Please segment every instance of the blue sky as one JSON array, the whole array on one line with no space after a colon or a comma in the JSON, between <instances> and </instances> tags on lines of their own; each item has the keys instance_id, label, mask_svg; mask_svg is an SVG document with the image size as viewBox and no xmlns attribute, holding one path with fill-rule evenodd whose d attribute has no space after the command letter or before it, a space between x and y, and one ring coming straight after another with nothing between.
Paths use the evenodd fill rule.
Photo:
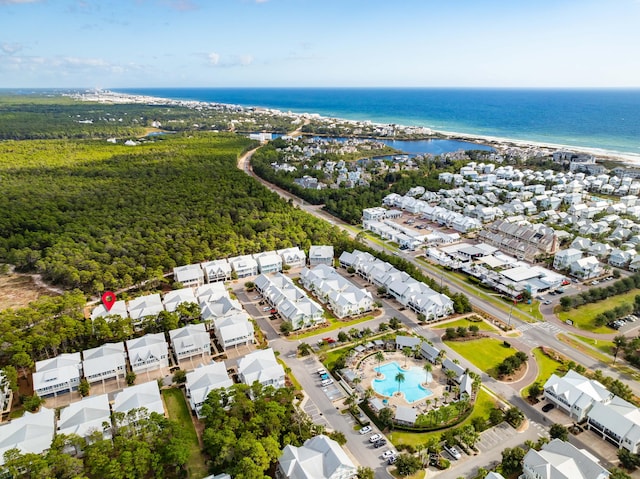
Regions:
<instances>
[{"instance_id":1,"label":"blue sky","mask_svg":"<svg viewBox=\"0 0 640 479\"><path fill-rule=\"evenodd\" d=\"M199 0L0 0L0 87L114 88L119 87L220 87L391 86L568 87L640 87L640 0Z\"/></svg>"}]
</instances>

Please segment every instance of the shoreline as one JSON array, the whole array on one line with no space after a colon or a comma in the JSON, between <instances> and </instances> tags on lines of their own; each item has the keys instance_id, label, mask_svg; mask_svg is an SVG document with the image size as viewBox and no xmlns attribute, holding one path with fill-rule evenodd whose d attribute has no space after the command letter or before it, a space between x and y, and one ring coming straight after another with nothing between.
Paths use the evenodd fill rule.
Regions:
<instances>
[{"instance_id":1,"label":"shoreline","mask_svg":"<svg viewBox=\"0 0 640 479\"><path fill-rule=\"evenodd\" d=\"M495 148L499 151L511 148L546 150L549 154L555 151L568 151L593 155L596 159L622 163L626 166L633 167L640 166L640 154L622 152L593 147L584 147L507 138L439 130L434 130L424 125L408 125L394 124L399 127L408 128L422 127L431 130L431 136L443 137L442 139L467 141L474 143L481 143ZM190 107L201 105L249 108L276 112L283 115L288 115L298 118L305 118L314 117L325 120L335 120L355 124L365 122L383 126L392 124L372 122L368 120L355 120L322 115L310 112L299 113L260 106L247 106L228 103L222 103L193 100L184 100L116 92L108 90L102 90L87 94L78 95L81 100L120 103L156 103L160 102Z\"/></svg>"}]
</instances>

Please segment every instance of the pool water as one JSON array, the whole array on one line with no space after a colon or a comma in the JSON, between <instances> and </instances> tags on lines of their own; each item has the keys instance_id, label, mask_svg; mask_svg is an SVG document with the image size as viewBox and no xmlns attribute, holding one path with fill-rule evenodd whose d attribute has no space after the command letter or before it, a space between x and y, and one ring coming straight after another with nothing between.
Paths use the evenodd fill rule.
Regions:
<instances>
[{"instance_id":1,"label":"pool water","mask_svg":"<svg viewBox=\"0 0 640 479\"><path fill-rule=\"evenodd\" d=\"M398 382L394 379L398 373L402 372L405 378L404 382L400 383L400 392L404 393L404 396L408 403L412 403L428 397L434 394L430 390L422 387L421 383L425 381L426 373L422 368L414 367L407 370L401 368L396 361L374 368L378 372L384 375L384 377L374 379L372 383L373 389L378 393L384 396L391 397L398 391Z\"/></svg>"}]
</instances>

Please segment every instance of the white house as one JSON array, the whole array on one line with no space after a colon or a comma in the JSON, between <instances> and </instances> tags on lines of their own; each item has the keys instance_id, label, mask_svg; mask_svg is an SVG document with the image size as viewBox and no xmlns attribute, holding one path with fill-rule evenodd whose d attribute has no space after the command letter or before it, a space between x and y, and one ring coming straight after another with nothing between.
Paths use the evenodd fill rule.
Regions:
<instances>
[{"instance_id":1,"label":"white house","mask_svg":"<svg viewBox=\"0 0 640 479\"><path fill-rule=\"evenodd\" d=\"M562 270L570 267L572 263L582 258L583 254L579 249L572 248L568 248L557 252L554 257L553 268L557 270Z\"/></svg>"},{"instance_id":2,"label":"white house","mask_svg":"<svg viewBox=\"0 0 640 479\"><path fill-rule=\"evenodd\" d=\"M126 341L126 345L130 364L132 369L136 374L142 372L154 370L162 368L168 368L169 364L168 347L163 333L157 333L155 334L148 334L139 338Z\"/></svg>"},{"instance_id":3,"label":"white house","mask_svg":"<svg viewBox=\"0 0 640 479\"><path fill-rule=\"evenodd\" d=\"M123 342L117 343L106 343L101 346L83 351L82 355L83 359L83 368L84 376L89 383L108 380L114 378L125 377L126 373L126 356L125 347Z\"/></svg>"},{"instance_id":4,"label":"white house","mask_svg":"<svg viewBox=\"0 0 640 479\"><path fill-rule=\"evenodd\" d=\"M180 283L185 287L196 287L204 284L204 273L200 265L201 264L192 264L176 267L173 269L174 275L174 281Z\"/></svg>"},{"instance_id":5,"label":"white house","mask_svg":"<svg viewBox=\"0 0 640 479\"><path fill-rule=\"evenodd\" d=\"M175 312L178 306L183 303L197 303L197 301L193 289L194 288L189 287L171 291L167 293L163 297L163 301L164 307L167 311L171 312Z\"/></svg>"},{"instance_id":6,"label":"white house","mask_svg":"<svg viewBox=\"0 0 640 479\"><path fill-rule=\"evenodd\" d=\"M240 256L229 259L229 263L236 274L238 278L241 278L258 275L258 263L253 257L249 255L244 256Z\"/></svg>"},{"instance_id":7,"label":"white house","mask_svg":"<svg viewBox=\"0 0 640 479\"><path fill-rule=\"evenodd\" d=\"M624 250L616 248L611 253L608 260L609 264L614 267L621 268L627 267L635 257L636 255L635 251L631 250Z\"/></svg>"},{"instance_id":8,"label":"white house","mask_svg":"<svg viewBox=\"0 0 640 479\"><path fill-rule=\"evenodd\" d=\"M123 319L127 319L129 316L126 306L126 303L123 299L118 301L114 302L110 310L107 310L105 306L102 303L94 308L91 313L91 317L92 321L100 317L117 316L121 317Z\"/></svg>"},{"instance_id":9,"label":"white house","mask_svg":"<svg viewBox=\"0 0 640 479\"><path fill-rule=\"evenodd\" d=\"M186 385L186 394L192 409L200 419L202 406L206 400L210 392L217 389L225 389L233 386L233 381L229 378L226 367L224 362L212 362L206 365L201 365L191 372L187 373L185 387Z\"/></svg>"},{"instance_id":10,"label":"white house","mask_svg":"<svg viewBox=\"0 0 640 479\"><path fill-rule=\"evenodd\" d=\"M198 324L191 324L184 327L169 331L170 342L177 362L197 356L204 357L211 354L211 343L209 334L206 330L204 324L200 323Z\"/></svg>"},{"instance_id":11,"label":"white house","mask_svg":"<svg viewBox=\"0 0 640 479\"><path fill-rule=\"evenodd\" d=\"M256 381L265 386L272 386L276 388L280 388L285 386L285 373L284 369L277 361L273 351L270 347L269 349L257 350L243 357L238 360L238 376L243 384L251 385Z\"/></svg>"},{"instance_id":12,"label":"white house","mask_svg":"<svg viewBox=\"0 0 640 479\"><path fill-rule=\"evenodd\" d=\"M204 272L207 282L211 283L223 281L227 281L231 280L232 270L231 266L226 259L220 259L222 260L217 260L201 263L201 266Z\"/></svg>"},{"instance_id":13,"label":"white house","mask_svg":"<svg viewBox=\"0 0 640 479\"><path fill-rule=\"evenodd\" d=\"M9 411L12 401L12 391L10 387L10 383L3 370L0 370L0 415L6 411L7 412Z\"/></svg>"},{"instance_id":14,"label":"white house","mask_svg":"<svg viewBox=\"0 0 640 479\"><path fill-rule=\"evenodd\" d=\"M553 373L543 386L544 392L544 398L551 402L557 406L571 417L577 421L581 421L587 417L587 414L592 407L594 403L609 403L614 396L601 383L587 378L570 369L562 378Z\"/></svg>"},{"instance_id":15,"label":"white house","mask_svg":"<svg viewBox=\"0 0 640 479\"><path fill-rule=\"evenodd\" d=\"M104 439L111 439L111 412L107 393L102 395L85 397L81 401L72 403L60 411L60 417L57 423L57 434L75 434L86 439L95 431L101 432Z\"/></svg>"},{"instance_id":16,"label":"white house","mask_svg":"<svg viewBox=\"0 0 640 479\"><path fill-rule=\"evenodd\" d=\"M624 448L635 454L640 453L640 409L627 401L615 395L609 403L594 403L592 408L588 413L587 428L595 432L603 438L615 444L620 448Z\"/></svg>"},{"instance_id":17,"label":"white house","mask_svg":"<svg viewBox=\"0 0 640 479\"><path fill-rule=\"evenodd\" d=\"M542 446L541 450L537 451L533 448L528 451L523 460L523 474L519 477L523 479L605 479L609 478L609 472L601 466L596 458L585 450L578 449L570 443L558 439L554 439Z\"/></svg>"},{"instance_id":18,"label":"white house","mask_svg":"<svg viewBox=\"0 0 640 479\"><path fill-rule=\"evenodd\" d=\"M571 264L570 269L571 275L584 280L598 277L603 274L603 267L595 256L590 256L578 260Z\"/></svg>"},{"instance_id":19,"label":"white house","mask_svg":"<svg viewBox=\"0 0 640 479\"><path fill-rule=\"evenodd\" d=\"M254 333L254 327L250 320L248 315L244 312L239 312L235 314L217 319L213 320L213 327L214 333L218 342L223 349L227 349L231 347L245 344L251 344L255 342Z\"/></svg>"},{"instance_id":20,"label":"white house","mask_svg":"<svg viewBox=\"0 0 640 479\"><path fill-rule=\"evenodd\" d=\"M304 252L300 248L296 247L290 247L292 248L280 249L275 252L280 256L282 260L282 264L294 268L303 267L306 263L306 256Z\"/></svg>"},{"instance_id":21,"label":"white house","mask_svg":"<svg viewBox=\"0 0 640 479\"><path fill-rule=\"evenodd\" d=\"M278 272L282 271L283 260L281 256L280 256L274 252L264 253L254 256L258 264L259 272L263 274Z\"/></svg>"},{"instance_id":22,"label":"white house","mask_svg":"<svg viewBox=\"0 0 640 479\"><path fill-rule=\"evenodd\" d=\"M152 294L150 295L142 296L128 302L128 307L129 315L135 324L141 322L144 318L149 317L156 318L159 313L164 310L160 294Z\"/></svg>"},{"instance_id":23,"label":"white house","mask_svg":"<svg viewBox=\"0 0 640 479\"><path fill-rule=\"evenodd\" d=\"M57 357L36 362L35 367L36 372L33 375L33 383L34 393L41 397L74 391L79 386L82 369L82 365L80 353L61 354Z\"/></svg>"},{"instance_id":24,"label":"white house","mask_svg":"<svg viewBox=\"0 0 640 479\"><path fill-rule=\"evenodd\" d=\"M54 437L55 429L55 411L42 406L37 413L25 412L23 416L13 420L0 426L0 466L5 464L4 454L11 449L17 449L23 454L31 453L36 454L41 454L49 449Z\"/></svg>"},{"instance_id":25,"label":"white house","mask_svg":"<svg viewBox=\"0 0 640 479\"><path fill-rule=\"evenodd\" d=\"M278 461L276 472L276 479L350 479L356 477L358 469L337 442L324 435L319 435L305 441L303 445L299 447L287 445Z\"/></svg>"},{"instance_id":26,"label":"white house","mask_svg":"<svg viewBox=\"0 0 640 479\"><path fill-rule=\"evenodd\" d=\"M310 266L316 266L314 265L324 264L332 266L334 257L334 251L333 246L327 245L311 245L309 251L308 257Z\"/></svg>"},{"instance_id":27,"label":"white house","mask_svg":"<svg viewBox=\"0 0 640 479\"><path fill-rule=\"evenodd\" d=\"M165 414L164 407L160 393L158 382L154 380L144 383L126 388L115 395L113 406L112 405L113 414L117 416L121 413L125 415L123 419L117 422L122 425L134 423L139 419L147 416L154 412L164 416Z\"/></svg>"}]
</instances>

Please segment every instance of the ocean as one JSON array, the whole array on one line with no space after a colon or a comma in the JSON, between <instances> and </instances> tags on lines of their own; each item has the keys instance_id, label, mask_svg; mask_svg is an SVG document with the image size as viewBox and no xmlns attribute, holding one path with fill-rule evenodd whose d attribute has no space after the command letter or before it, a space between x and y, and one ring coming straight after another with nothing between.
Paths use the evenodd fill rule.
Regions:
<instances>
[{"instance_id":1,"label":"ocean","mask_svg":"<svg viewBox=\"0 0 640 479\"><path fill-rule=\"evenodd\" d=\"M478 89L444 88L143 88L139 89L113 89L118 92L176 99L192 100L271 108L299 113L314 113L330 117L414 126L425 126L438 131L569 146L579 148L590 148L622 153L640 154L640 89Z\"/></svg>"}]
</instances>

